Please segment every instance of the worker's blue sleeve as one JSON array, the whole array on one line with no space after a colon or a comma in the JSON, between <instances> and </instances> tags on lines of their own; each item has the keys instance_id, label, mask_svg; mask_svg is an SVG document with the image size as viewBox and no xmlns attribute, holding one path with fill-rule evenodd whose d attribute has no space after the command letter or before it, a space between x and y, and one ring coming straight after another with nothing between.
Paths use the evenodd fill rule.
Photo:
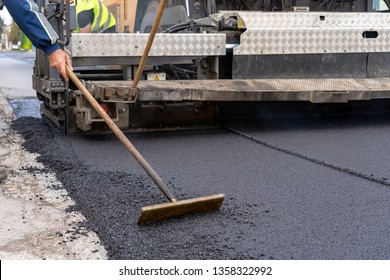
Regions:
<instances>
[{"instance_id":1,"label":"worker's blue sleeve","mask_svg":"<svg viewBox=\"0 0 390 280\"><path fill-rule=\"evenodd\" d=\"M0 0L0 5L2 1L10 14L19 27L23 32L31 41L35 47L43 50L46 54L50 54L56 50L60 48L57 42L58 36L43 14L38 11L38 7L34 1L35 0Z\"/></svg>"}]
</instances>

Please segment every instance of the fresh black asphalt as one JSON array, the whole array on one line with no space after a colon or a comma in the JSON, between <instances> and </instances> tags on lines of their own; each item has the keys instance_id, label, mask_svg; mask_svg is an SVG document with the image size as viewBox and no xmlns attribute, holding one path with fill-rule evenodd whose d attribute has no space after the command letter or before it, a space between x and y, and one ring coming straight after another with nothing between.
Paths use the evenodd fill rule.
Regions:
<instances>
[{"instance_id":1,"label":"fresh black asphalt","mask_svg":"<svg viewBox=\"0 0 390 280\"><path fill-rule=\"evenodd\" d=\"M65 136L39 118L21 117L14 121L13 128L26 139L25 149L40 154L39 160L55 173L76 204L73 208L83 213L88 220L79 227L87 227L97 232L111 259L366 259L390 259L390 183L389 151L390 117L387 113L345 116L226 122L224 128L206 131L129 134L130 139L180 200L217 193L225 193L226 199L220 210L216 212L173 219L145 226L136 226L141 206L163 203L167 200L113 135L95 136Z\"/></svg>"}]
</instances>

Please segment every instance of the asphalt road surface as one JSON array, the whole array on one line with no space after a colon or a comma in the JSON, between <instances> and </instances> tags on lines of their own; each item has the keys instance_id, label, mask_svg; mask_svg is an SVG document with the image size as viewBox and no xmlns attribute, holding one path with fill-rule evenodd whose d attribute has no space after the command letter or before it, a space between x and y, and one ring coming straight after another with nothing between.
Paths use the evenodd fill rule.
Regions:
<instances>
[{"instance_id":1,"label":"asphalt road surface","mask_svg":"<svg viewBox=\"0 0 390 280\"><path fill-rule=\"evenodd\" d=\"M223 128L205 131L135 134L128 135L130 139L168 185L179 199L189 198L225 192L225 202L217 212L172 219L144 226L136 226L141 207L166 202L165 198L114 136L64 136L41 119L21 114L12 127L24 136L26 149L40 154L39 160L49 169L54 171L68 193L76 202L75 208L88 219L81 226L95 231L108 252L109 259L359 259L390 259L390 165L390 115L374 106L364 106L356 112L337 116L325 116L318 114L294 113L294 117L280 118L284 111L273 110L274 117L226 121Z\"/></svg>"}]
</instances>

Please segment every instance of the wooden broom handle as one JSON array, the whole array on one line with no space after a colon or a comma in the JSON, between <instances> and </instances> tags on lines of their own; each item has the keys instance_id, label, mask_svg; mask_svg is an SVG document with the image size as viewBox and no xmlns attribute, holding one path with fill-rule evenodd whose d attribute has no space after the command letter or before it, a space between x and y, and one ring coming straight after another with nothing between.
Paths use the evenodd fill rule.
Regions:
<instances>
[{"instance_id":1,"label":"wooden broom handle","mask_svg":"<svg viewBox=\"0 0 390 280\"><path fill-rule=\"evenodd\" d=\"M138 84L149 54L151 48L159 25L166 5L166 0L161 0L160 3L151 31L143 54L134 79L132 84L132 88L137 88Z\"/></svg>"},{"instance_id":2,"label":"wooden broom handle","mask_svg":"<svg viewBox=\"0 0 390 280\"><path fill-rule=\"evenodd\" d=\"M163 181L149 164L120 129L116 124L104 110L92 95L78 78L73 72L67 64L66 69L67 73L70 78L80 90L91 105L98 113L104 120L113 132L119 139L130 153L138 162L145 171L151 178L156 184L168 199L172 202L177 202L174 196Z\"/></svg>"}]
</instances>

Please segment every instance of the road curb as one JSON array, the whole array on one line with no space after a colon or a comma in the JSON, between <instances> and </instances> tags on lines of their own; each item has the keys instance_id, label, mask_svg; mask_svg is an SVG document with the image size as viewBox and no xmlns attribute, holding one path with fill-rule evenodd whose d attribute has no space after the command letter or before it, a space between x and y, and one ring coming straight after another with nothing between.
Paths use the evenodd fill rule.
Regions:
<instances>
[{"instance_id":1,"label":"road curb","mask_svg":"<svg viewBox=\"0 0 390 280\"><path fill-rule=\"evenodd\" d=\"M2 90L0 88L0 139L4 137L9 133L10 127L10 123L14 118L15 117L13 111L4 95L3 94ZM9 155L10 151L1 147L0 148L0 183L7 179L8 168L2 164L4 161L5 157Z\"/></svg>"},{"instance_id":2,"label":"road curb","mask_svg":"<svg viewBox=\"0 0 390 280\"><path fill-rule=\"evenodd\" d=\"M26 151L23 147L25 139L12 127L18 120L3 92L0 88L0 218L2 224L0 228L0 259L107 259L107 253L96 234L79 226L86 219L77 211L68 211L75 203L53 173L47 170L42 164L37 161L37 155Z\"/></svg>"},{"instance_id":3,"label":"road curb","mask_svg":"<svg viewBox=\"0 0 390 280\"><path fill-rule=\"evenodd\" d=\"M15 116L12 109L9 104L7 99L6 99L2 90L0 88L0 115L2 120L7 122L11 122L14 118ZM1 133L0 135L1 137Z\"/></svg>"}]
</instances>

